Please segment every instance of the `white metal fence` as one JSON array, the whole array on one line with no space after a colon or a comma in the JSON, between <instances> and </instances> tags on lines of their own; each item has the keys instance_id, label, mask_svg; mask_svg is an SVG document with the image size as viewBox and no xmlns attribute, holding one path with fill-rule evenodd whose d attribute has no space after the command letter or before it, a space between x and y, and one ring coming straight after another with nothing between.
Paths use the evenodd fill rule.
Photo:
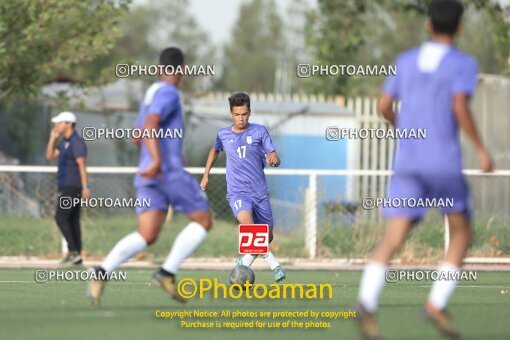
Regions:
<instances>
[{"instance_id":1,"label":"white metal fence","mask_svg":"<svg viewBox=\"0 0 510 340\"><path fill-rule=\"evenodd\" d=\"M271 203L280 247L279 252L290 257L325 258L365 257L383 234L383 223L377 210L366 210L361 205L362 197L384 197L384 186L362 185L367 177L376 178L378 183L386 183L392 171L380 170L321 170L267 169L266 174L271 194ZM46 166L0 166L0 255L55 255L55 238L60 237L53 220L56 203L56 167ZM487 174L474 170L464 170L472 189L475 234L476 242L469 262L510 262L510 239L508 229L510 222L510 170L505 170ZM89 254L104 255L116 238L110 234L114 227L105 228L106 221L118 219L121 225L126 220L133 220L132 226L136 228L136 220L133 211L120 208L85 208L81 217L88 226L89 241L85 243L84 248L96 247ZM88 167L90 186L94 197L125 198L135 197L132 181L137 168L102 167ZM442 217L434 215L424 221L424 225L414 241L412 256L440 249L448 242L447 226ZM226 190L224 168L214 168L211 173L209 187L207 192L216 221L233 226L236 224L225 198ZM187 168L199 180L204 168ZM98 238L105 239L111 238L110 243L100 244ZM439 238L429 236L434 229ZM446 232L441 235L444 225Z\"/></svg>"}]
</instances>

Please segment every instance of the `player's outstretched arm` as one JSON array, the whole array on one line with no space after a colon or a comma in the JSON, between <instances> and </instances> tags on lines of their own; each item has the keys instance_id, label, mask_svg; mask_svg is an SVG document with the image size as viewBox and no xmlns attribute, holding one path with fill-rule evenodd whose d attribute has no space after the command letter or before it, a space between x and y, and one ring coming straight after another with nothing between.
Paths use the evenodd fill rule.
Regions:
<instances>
[{"instance_id":1,"label":"player's outstretched arm","mask_svg":"<svg viewBox=\"0 0 510 340\"><path fill-rule=\"evenodd\" d=\"M266 163L271 166L273 167L277 167L279 166L281 162L280 159L277 154L275 150L267 155L266 156Z\"/></svg>"},{"instance_id":2,"label":"player's outstretched arm","mask_svg":"<svg viewBox=\"0 0 510 340\"><path fill-rule=\"evenodd\" d=\"M385 119L389 121L392 125L395 125L395 118L396 118L395 114L393 110L393 105L394 99L392 96L382 93L379 97L379 110Z\"/></svg>"},{"instance_id":3,"label":"player's outstretched arm","mask_svg":"<svg viewBox=\"0 0 510 340\"><path fill-rule=\"evenodd\" d=\"M157 176L160 172L161 162L161 157L160 153L158 140L156 138L152 138L155 134L151 133L147 133L148 136L145 141L145 145L151 157L151 164L146 168L140 171L140 175L147 178L153 178ZM144 130L155 131L159 126L159 115L155 114L149 114L146 119L144 126Z\"/></svg>"},{"instance_id":4,"label":"player's outstretched arm","mask_svg":"<svg viewBox=\"0 0 510 340\"><path fill-rule=\"evenodd\" d=\"M212 167L218 158L219 152L215 147L212 147L210 151L206 162L205 171L202 179L200 185L201 187L204 192L207 188L208 179L209 173Z\"/></svg>"},{"instance_id":5,"label":"player's outstretched arm","mask_svg":"<svg viewBox=\"0 0 510 340\"><path fill-rule=\"evenodd\" d=\"M493 171L493 164L488 152L485 148L478 133L476 126L472 117L472 114L469 105L469 96L465 94L455 94L453 101L453 106L455 117L459 125L466 133L475 146L477 150L481 168L485 172Z\"/></svg>"}]
</instances>

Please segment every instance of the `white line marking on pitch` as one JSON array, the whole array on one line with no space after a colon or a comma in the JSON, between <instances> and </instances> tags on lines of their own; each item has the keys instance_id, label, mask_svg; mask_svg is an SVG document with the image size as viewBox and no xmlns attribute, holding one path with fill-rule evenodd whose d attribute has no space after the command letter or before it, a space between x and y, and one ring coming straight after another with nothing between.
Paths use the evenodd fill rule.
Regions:
<instances>
[{"instance_id":1,"label":"white line marking on pitch","mask_svg":"<svg viewBox=\"0 0 510 340\"><path fill-rule=\"evenodd\" d=\"M41 283L33 281L0 280L0 283L15 283L36 284L40 285L60 283L64 283L68 284L73 283L83 283L89 281L57 281L41 282ZM483 285L457 285L457 287L462 288L487 288L491 289L495 288L502 289L510 289L510 286ZM126 285L144 285L150 286L154 285L150 282L109 282L109 284ZM356 285L351 286L347 285L335 284L331 284L331 286L339 288L352 288L359 287ZM412 285L407 285L403 286L401 285L398 287L408 287L413 288L417 287L424 288L430 288L432 285L420 285L416 286ZM316 283L317 286L320 283ZM392 285L388 284L390 286Z\"/></svg>"},{"instance_id":2,"label":"white line marking on pitch","mask_svg":"<svg viewBox=\"0 0 510 340\"><path fill-rule=\"evenodd\" d=\"M43 285L47 284L64 283L68 284L73 283L80 283L89 282L87 281L53 281L45 282L25 281L18 281L0 280L0 283L26 283L30 284L30 283L34 284ZM136 282L135 283L131 282L109 282L109 284L115 284L136 285L152 285L152 283L148 283Z\"/></svg>"}]
</instances>

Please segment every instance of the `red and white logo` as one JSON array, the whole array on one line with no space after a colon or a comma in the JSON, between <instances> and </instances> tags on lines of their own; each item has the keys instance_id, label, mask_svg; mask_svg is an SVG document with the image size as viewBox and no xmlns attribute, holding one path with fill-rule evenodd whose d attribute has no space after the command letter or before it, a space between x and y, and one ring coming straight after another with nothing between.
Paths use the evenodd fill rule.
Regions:
<instances>
[{"instance_id":1,"label":"red and white logo","mask_svg":"<svg viewBox=\"0 0 510 340\"><path fill-rule=\"evenodd\" d=\"M269 226L266 224L239 224L239 254L264 254L268 253L269 249Z\"/></svg>"}]
</instances>

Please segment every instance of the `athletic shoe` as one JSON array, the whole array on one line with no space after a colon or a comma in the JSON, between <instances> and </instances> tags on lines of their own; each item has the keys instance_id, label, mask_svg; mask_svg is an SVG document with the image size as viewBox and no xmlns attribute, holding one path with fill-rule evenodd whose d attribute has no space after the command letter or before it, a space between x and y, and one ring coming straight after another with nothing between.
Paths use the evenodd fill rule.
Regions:
<instances>
[{"instance_id":1,"label":"athletic shoe","mask_svg":"<svg viewBox=\"0 0 510 340\"><path fill-rule=\"evenodd\" d=\"M87 295L92 307L96 308L100 306L100 302L106 281L100 278L106 277L106 272L100 267L95 267L89 269L91 279L89 280L88 284Z\"/></svg>"},{"instance_id":2,"label":"athletic shoe","mask_svg":"<svg viewBox=\"0 0 510 340\"><path fill-rule=\"evenodd\" d=\"M177 286L175 281L175 277L172 275L167 275L161 272L162 271L158 271L153 274L153 282L159 286L175 300L181 303L185 303L186 301L178 292Z\"/></svg>"},{"instance_id":3,"label":"athletic shoe","mask_svg":"<svg viewBox=\"0 0 510 340\"><path fill-rule=\"evenodd\" d=\"M357 320L359 330L363 339L368 340L380 340L381 338L379 328L377 323L375 319L374 313L369 312L359 303L355 306L356 314L356 322Z\"/></svg>"},{"instance_id":4,"label":"athletic shoe","mask_svg":"<svg viewBox=\"0 0 510 340\"><path fill-rule=\"evenodd\" d=\"M453 324L451 317L446 310L439 310L434 307L428 302L424 307L422 311L423 316L425 320L434 324L438 330L446 336L455 339L460 338L460 334L456 328Z\"/></svg>"},{"instance_id":5,"label":"athletic shoe","mask_svg":"<svg viewBox=\"0 0 510 340\"><path fill-rule=\"evenodd\" d=\"M280 266L279 266L274 269L275 276L274 277L276 282L279 282L285 279L286 277L286 271Z\"/></svg>"},{"instance_id":6,"label":"athletic shoe","mask_svg":"<svg viewBox=\"0 0 510 340\"><path fill-rule=\"evenodd\" d=\"M72 265L81 265L82 263L82 259L81 255L77 252L76 252L72 251L74 252L69 252L66 256L61 262L61 264Z\"/></svg>"}]
</instances>

